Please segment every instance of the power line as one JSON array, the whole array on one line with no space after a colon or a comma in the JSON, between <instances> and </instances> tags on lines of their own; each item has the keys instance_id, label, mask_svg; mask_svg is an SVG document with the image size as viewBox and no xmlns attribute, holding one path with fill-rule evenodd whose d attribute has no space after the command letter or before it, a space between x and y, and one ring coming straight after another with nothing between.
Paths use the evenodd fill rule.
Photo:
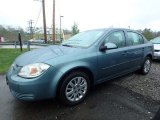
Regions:
<instances>
[{"instance_id":1,"label":"power line","mask_svg":"<svg viewBox=\"0 0 160 120\"><path fill-rule=\"evenodd\" d=\"M38 16L36 20L34 28L36 27L39 19L42 11L42 6L39 11Z\"/></svg>"},{"instance_id":2,"label":"power line","mask_svg":"<svg viewBox=\"0 0 160 120\"><path fill-rule=\"evenodd\" d=\"M43 17L43 22L44 34L44 38L46 44L47 42L47 38L46 25L46 20L45 7L45 0L41 0L40 2L42 3ZM40 15L39 13L38 20ZM36 23L37 25L37 20Z\"/></svg>"}]
</instances>

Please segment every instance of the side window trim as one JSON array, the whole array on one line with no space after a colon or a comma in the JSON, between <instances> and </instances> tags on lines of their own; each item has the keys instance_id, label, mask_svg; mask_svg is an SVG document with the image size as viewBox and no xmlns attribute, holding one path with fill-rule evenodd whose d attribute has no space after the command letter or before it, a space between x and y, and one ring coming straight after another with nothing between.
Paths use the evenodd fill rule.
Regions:
<instances>
[{"instance_id":1,"label":"side window trim","mask_svg":"<svg viewBox=\"0 0 160 120\"><path fill-rule=\"evenodd\" d=\"M142 44L144 44L144 39L142 35L138 33L139 35L140 38L141 36Z\"/></svg>"}]
</instances>

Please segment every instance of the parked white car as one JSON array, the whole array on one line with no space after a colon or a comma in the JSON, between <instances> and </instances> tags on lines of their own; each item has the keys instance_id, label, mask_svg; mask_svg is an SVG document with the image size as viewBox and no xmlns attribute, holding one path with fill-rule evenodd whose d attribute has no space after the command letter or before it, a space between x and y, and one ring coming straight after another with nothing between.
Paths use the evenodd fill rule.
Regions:
<instances>
[{"instance_id":1,"label":"parked white car","mask_svg":"<svg viewBox=\"0 0 160 120\"><path fill-rule=\"evenodd\" d=\"M45 43L45 40L41 39L31 39L28 41L32 42L37 43Z\"/></svg>"},{"instance_id":2,"label":"parked white car","mask_svg":"<svg viewBox=\"0 0 160 120\"><path fill-rule=\"evenodd\" d=\"M154 59L160 59L160 37L158 37L151 40L152 44L153 42L154 48Z\"/></svg>"}]
</instances>

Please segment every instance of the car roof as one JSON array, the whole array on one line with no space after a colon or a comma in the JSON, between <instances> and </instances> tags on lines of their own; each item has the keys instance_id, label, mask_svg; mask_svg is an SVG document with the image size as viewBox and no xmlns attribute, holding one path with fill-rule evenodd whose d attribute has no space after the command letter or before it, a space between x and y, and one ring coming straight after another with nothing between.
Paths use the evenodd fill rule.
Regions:
<instances>
[{"instance_id":1,"label":"car roof","mask_svg":"<svg viewBox=\"0 0 160 120\"><path fill-rule=\"evenodd\" d=\"M102 28L98 29L91 29L86 31L93 31L96 30L94 31L100 30L105 31L118 30L122 30L133 31L137 32L135 30L124 28Z\"/></svg>"}]
</instances>

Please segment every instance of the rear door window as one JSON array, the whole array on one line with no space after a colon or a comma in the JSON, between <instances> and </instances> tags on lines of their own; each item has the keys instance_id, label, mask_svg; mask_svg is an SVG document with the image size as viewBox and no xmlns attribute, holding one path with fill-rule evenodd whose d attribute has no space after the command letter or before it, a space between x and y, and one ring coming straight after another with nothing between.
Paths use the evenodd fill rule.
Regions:
<instances>
[{"instance_id":1,"label":"rear door window","mask_svg":"<svg viewBox=\"0 0 160 120\"><path fill-rule=\"evenodd\" d=\"M143 38L140 34L133 32L127 32L129 45L137 45L145 43L144 42Z\"/></svg>"}]
</instances>

